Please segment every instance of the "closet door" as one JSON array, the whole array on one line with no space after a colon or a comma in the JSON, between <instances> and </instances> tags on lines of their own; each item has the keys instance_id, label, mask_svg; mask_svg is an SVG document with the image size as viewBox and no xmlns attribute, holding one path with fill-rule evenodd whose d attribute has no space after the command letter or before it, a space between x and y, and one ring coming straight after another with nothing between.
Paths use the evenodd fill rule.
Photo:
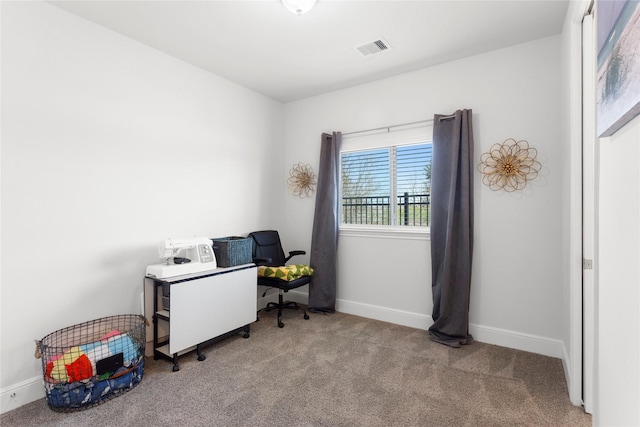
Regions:
<instances>
[{"instance_id":1,"label":"closet door","mask_svg":"<svg viewBox=\"0 0 640 427\"><path fill-rule=\"evenodd\" d=\"M583 104L582 116L583 120L582 142L583 162L583 200L582 204L583 220L583 349L582 379L583 383L582 397L585 411L589 413L593 412L593 392L595 343L594 345L595 329L595 291L596 283L597 255L595 250L597 237L595 224L596 198L597 193L596 188L597 138L596 131L595 58L596 54L594 17L593 13L584 17L582 27L582 58L583 86L582 90Z\"/></svg>"}]
</instances>

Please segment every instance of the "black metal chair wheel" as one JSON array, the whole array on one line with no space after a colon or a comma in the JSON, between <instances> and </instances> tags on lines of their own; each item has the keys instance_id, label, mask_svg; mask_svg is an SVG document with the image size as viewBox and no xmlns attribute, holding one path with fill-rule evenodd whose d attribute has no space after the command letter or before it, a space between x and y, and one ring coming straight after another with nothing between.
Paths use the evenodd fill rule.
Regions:
<instances>
[{"instance_id":1,"label":"black metal chair wheel","mask_svg":"<svg viewBox=\"0 0 640 427\"><path fill-rule=\"evenodd\" d=\"M284 327L284 323L280 322L278 322L278 326L279 328L283 328Z\"/></svg>"},{"instance_id":2,"label":"black metal chair wheel","mask_svg":"<svg viewBox=\"0 0 640 427\"><path fill-rule=\"evenodd\" d=\"M304 319L307 320L310 318L308 314L304 314Z\"/></svg>"}]
</instances>

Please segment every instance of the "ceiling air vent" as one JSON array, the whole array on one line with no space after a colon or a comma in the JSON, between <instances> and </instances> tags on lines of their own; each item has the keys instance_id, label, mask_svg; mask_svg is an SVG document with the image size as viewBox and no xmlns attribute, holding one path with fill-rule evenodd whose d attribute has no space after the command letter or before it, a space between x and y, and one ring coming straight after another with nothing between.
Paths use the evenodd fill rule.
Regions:
<instances>
[{"instance_id":1,"label":"ceiling air vent","mask_svg":"<svg viewBox=\"0 0 640 427\"><path fill-rule=\"evenodd\" d=\"M386 50L391 49L388 43L382 39L380 39L375 41L367 43L357 47L356 48L363 56L367 56L379 53Z\"/></svg>"}]
</instances>

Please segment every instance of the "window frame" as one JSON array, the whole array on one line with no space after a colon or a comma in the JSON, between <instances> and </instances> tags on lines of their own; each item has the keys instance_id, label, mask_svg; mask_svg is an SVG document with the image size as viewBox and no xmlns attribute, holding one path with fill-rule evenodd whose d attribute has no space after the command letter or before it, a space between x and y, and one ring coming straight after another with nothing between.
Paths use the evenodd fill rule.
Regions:
<instances>
[{"instance_id":1,"label":"window frame","mask_svg":"<svg viewBox=\"0 0 640 427\"><path fill-rule=\"evenodd\" d=\"M428 143L432 143L433 125L429 124L412 125L360 133L344 136L340 153L340 177L342 165L342 154L348 152L370 150ZM347 237L352 236L378 238L409 239L430 240L430 226L379 225L367 224L342 224L342 179L340 179L339 192L339 235Z\"/></svg>"}]
</instances>

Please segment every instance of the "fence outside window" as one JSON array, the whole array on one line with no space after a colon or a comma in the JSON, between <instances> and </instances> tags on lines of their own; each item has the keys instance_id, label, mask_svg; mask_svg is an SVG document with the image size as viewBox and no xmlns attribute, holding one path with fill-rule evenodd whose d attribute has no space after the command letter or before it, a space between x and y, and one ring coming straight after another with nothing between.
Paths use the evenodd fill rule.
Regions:
<instances>
[{"instance_id":1,"label":"fence outside window","mask_svg":"<svg viewBox=\"0 0 640 427\"><path fill-rule=\"evenodd\" d=\"M389 196L367 196L343 197L342 202L342 224L388 225L421 226L426 227L430 225L430 194L410 194L406 192L398 196L393 211Z\"/></svg>"}]
</instances>

